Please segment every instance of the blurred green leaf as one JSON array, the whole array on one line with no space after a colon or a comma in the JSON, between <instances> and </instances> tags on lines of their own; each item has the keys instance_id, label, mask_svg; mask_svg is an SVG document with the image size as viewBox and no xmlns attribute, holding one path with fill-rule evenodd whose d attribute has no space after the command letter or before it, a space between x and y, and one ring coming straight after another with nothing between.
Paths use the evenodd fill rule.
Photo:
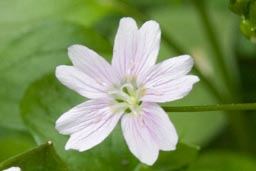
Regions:
<instances>
[{"instance_id":1,"label":"blurred green leaf","mask_svg":"<svg viewBox=\"0 0 256 171\"><path fill-rule=\"evenodd\" d=\"M69 62L66 51L67 47L73 44L85 44L89 47L101 53L105 54L111 52L111 46L106 40L100 37L92 30L83 26L68 22L56 21L44 22L28 30L11 41L2 49L0 49L0 73L1 71L0 80L1 78L0 87L0 102L1 106L0 111L0 125L19 129L24 128L18 114L18 105L25 89L32 81L37 79L41 76L50 71L53 71L58 64L64 64Z\"/></svg>"},{"instance_id":2,"label":"blurred green leaf","mask_svg":"<svg viewBox=\"0 0 256 171\"><path fill-rule=\"evenodd\" d=\"M38 1L30 0L13 0L5 1L1 0L0 3L0 45L4 45L6 41L15 36L23 33L24 28L30 28L35 24L39 22L53 20L53 19L66 20L78 23L89 26L93 23L99 18L109 11L105 6L103 7L99 1L89 0L78 0L74 1L66 0L36 0Z\"/></svg>"},{"instance_id":3,"label":"blurred green leaf","mask_svg":"<svg viewBox=\"0 0 256 171\"><path fill-rule=\"evenodd\" d=\"M59 158L56 153L51 142L47 143L39 146L33 149L21 154L11 158L1 163L0 164L0 170L9 168L14 166L19 167L20 167L22 171L66 171L68 170L65 163Z\"/></svg>"},{"instance_id":4,"label":"blurred green leaf","mask_svg":"<svg viewBox=\"0 0 256 171\"><path fill-rule=\"evenodd\" d=\"M59 134L55 129L55 122L60 115L72 107L84 101L80 96L69 90L58 82L53 74L45 77L31 85L26 92L21 104L21 111L24 121L28 128L39 144L48 140L51 140L56 146L56 150L60 155L69 165L71 170L74 171L96 170L113 171L118 170L129 171L133 169L138 165L138 161L129 151L124 140L121 132L120 125L111 134L105 141L92 149L84 152L70 151L65 151L64 146L68 137ZM158 168L163 167L177 168L188 164L194 159L197 153L197 148L181 144L178 146L178 150L173 152L160 152L160 158L154 167Z\"/></svg>"},{"instance_id":5,"label":"blurred green leaf","mask_svg":"<svg viewBox=\"0 0 256 171\"><path fill-rule=\"evenodd\" d=\"M12 156L25 151L35 146L35 144L34 140L27 132L14 130L4 128L0 127L0 162Z\"/></svg>"},{"instance_id":6,"label":"blurred green leaf","mask_svg":"<svg viewBox=\"0 0 256 171\"><path fill-rule=\"evenodd\" d=\"M140 171L164 171L162 170L171 171L176 171L180 169L181 168L189 166L189 164L193 163L197 157L199 148L194 146L190 146L185 144L179 143L176 150L172 152L164 152L160 153L160 155L158 161L151 167L143 165L141 167L139 170Z\"/></svg>"},{"instance_id":7,"label":"blurred green leaf","mask_svg":"<svg viewBox=\"0 0 256 171\"><path fill-rule=\"evenodd\" d=\"M214 152L209 152L204 154L200 156L198 160L194 162L188 170L189 171L254 171L256 167L256 162L255 158L250 158L250 157L239 154L232 152L228 152L216 151Z\"/></svg>"}]
</instances>

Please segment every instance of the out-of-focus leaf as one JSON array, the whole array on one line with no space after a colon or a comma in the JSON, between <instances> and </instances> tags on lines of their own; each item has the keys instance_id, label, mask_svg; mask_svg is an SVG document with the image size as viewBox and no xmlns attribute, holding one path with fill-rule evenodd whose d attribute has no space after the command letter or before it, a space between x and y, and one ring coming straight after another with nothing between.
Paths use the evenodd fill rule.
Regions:
<instances>
[{"instance_id":1,"label":"out-of-focus leaf","mask_svg":"<svg viewBox=\"0 0 256 171\"><path fill-rule=\"evenodd\" d=\"M181 168L186 167L193 162L194 162L198 154L198 147L188 145L180 143L178 145L176 150L172 152L162 152L159 157L158 161L151 167L150 167L143 165L141 167L140 171L164 171L162 170L174 171L178 170Z\"/></svg>"},{"instance_id":2,"label":"out-of-focus leaf","mask_svg":"<svg viewBox=\"0 0 256 171\"><path fill-rule=\"evenodd\" d=\"M0 127L0 162L14 155L16 155L27 150L35 145L34 139L26 132L22 131L18 131L4 128Z\"/></svg>"},{"instance_id":3,"label":"out-of-focus leaf","mask_svg":"<svg viewBox=\"0 0 256 171\"><path fill-rule=\"evenodd\" d=\"M47 76L31 85L27 91L22 101L21 107L21 111L24 121L28 127L29 130L35 138L38 143L41 143L47 140L51 140L56 146L56 150L60 155L69 165L72 171L102 170L107 171L114 171L118 170L129 171L135 168L139 162L130 152L127 147L121 132L120 126L117 126L108 138L104 142L89 150L84 152L70 151L65 151L64 147L68 137L59 134L55 129L55 122L60 115L72 107L84 101L80 96L69 90L58 82L53 74ZM164 167L177 168L186 165L195 158L197 152L196 148L181 144L178 146L178 150L174 152L161 152L160 157L155 166L157 169L162 167L162 164Z\"/></svg>"},{"instance_id":4,"label":"out-of-focus leaf","mask_svg":"<svg viewBox=\"0 0 256 171\"><path fill-rule=\"evenodd\" d=\"M0 73L1 71L0 80L1 78L0 87L0 102L1 106L0 111L0 125L19 129L24 128L18 114L18 105L25 89L32 81L37 79L44 74L55 69L56 65L60 64L64 64L68 62L67 51L67 47L73 44L85 44L90 48L94 49L100 53L107 54L105 53L111 52L111 46L106 40L100 37L92 30L83 26L68 22L56 21L39 24L31 29L18 36L6 45L5 48L0 49Z\"/></svg>"},{"instance_id":5,"label":"out-of-focus leaf","mask_svg":"<svg viewBox=\"0 0 256 171\"><path fill-rule=\"evenodd\" d=\"M66 171L68 170L65 163L62 161L56 153L51 142L47 143L39 146L31 150L18 155L0 163L0 170L1 170L16 166L16 167L20 167L22 171Z\"/></svg>"},{"instance_id":6,"label":"out-of-focus leaf","mask_svg":"<svg viewBox=\"0 0 256 171\"><path fill-rule=\"evenodd\" d=\"M108 8L102 6L99 1L89 0L78 0L74 1L66 0L36 0L38 1L30 0L11 0L7 1L0 1L0 46L5 45L6 42L15 36L22 34L24 28L30 28L35 24L39 22L52 20L57 19L66 20L79 23L85 25L90 25L107 12Z\"/></svg>"},{"instance_id":7,"label":"out-of-focus leaf","mask_svg":"<svg viewBox=\"0 0 256 171\"><path fill-rule=\"evenodd\" d=\"M194 162L188 170L189 171L254 171L256 167L256 160L253 158L248 157L240 154L237 154L233 152L224 152L218 151L216 152L212 152L206 153L200 156L198 160Z\"/></svg>"}]
</instances>

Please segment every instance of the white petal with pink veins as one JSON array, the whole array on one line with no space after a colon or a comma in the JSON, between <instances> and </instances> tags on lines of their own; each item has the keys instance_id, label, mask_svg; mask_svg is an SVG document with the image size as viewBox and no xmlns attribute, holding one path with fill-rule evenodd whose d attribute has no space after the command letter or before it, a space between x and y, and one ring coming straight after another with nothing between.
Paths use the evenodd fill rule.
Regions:
<instances>
[{"instance_id":1,"label":"white petal with pink veins","mask_svg":"<svg viewBox=\"0 0 256 171\"><path fill-rule=\"evenodd\" d=\"M117 83L118 81L116 74L113 70L110 64L102 57L98 54L92 50L84 46L80 45L73 45L68 48L68 54L74 66L78 68L86 74L97 82L104 84L110 85L111 84Z\"/></svg>"},{"instance_id":2,"label":"white petal with pink veins","mask_svg":"<svg viewBox=\"0 0 256 171\"><path fill-rule=\"evenodd\" d=\"M95 80L90 77L80 70L72 66L68 66L63 65L56 67L56 73L55 71L56 76L60 82L81 95L85 97L93 99L107 96L106 92L108 88L108 86L95 81Z\"/></svg>"},{"instance_id":3,"label":"white petal with pink veins","mask_svg":"<svg viewBox=\"0 0 256 171\"><path fill-rule=\"evenodd\" d=\"M178 141L178 136L173 124L170 120L168 116L159 105L152 103L142 103L142 110L140 114L136 116L137 115L130 114L124 115L122 119L122 129L124 137L131 152L142 162L146 164L151 165L155 162L158 156L159 150L169 151L176 149L176 145Z\"/></svg>"},{"instance_id":4,"label":"white petal with pink veins","mask_svg":"<svg viewBox=\"0 0 256 171\"><path fill-rule=\"evenodd\" d=\"M192 69L194 62L192 57L188 55L181 55L183 56L174 57L166 60L162 62L157 64L152 67L145 73L138 76L138 84L143 84L148 87L150 87L159 82L156 81L160 81L163 80L163 77L168 76L168 79L175 79L185 75Z\"/></svg>"},{"instance_id":5,"label":"white petal with pink veins","mask_svg":"<svg viewBox=\"0 0 256 171\"><path fill-rule=\"evenodd\" d=\"M80 151L84 151L89 149L102 142L112 131L118 122L122 114L123 113L113 113L110 107L110 101L107 99L98 99L96 100L90 100L81 104L77 106L65 113L57 120L56 124L56 128L60 133L65 134L70 134L71 136L66 145L65 149L75 149Z\"/></svg>"},{"instance_id":6,"label":"white petal with pink veins","mask_svg":"<svg viewBox=\"0 0 256 171\"><path fill-rule=\"evenodd\" d=\"M159 153L159 148L152 136L145 119L143 116L133 116L132 114L128 115L128 113L126 116L125 114L121 120L121 122L123 134L129 149L141 162L146 164L151 165L156 161Z\"/></svg>"},{"instance_id":7,"label":"white petal with pink veins","mask_svg":"<svg viewBox=\"0 0 256 171\"><path fill-rule=\"evenodd\" d=\"M199 81L199 77L191 75L186 75L191 69L193 65L193 59L187 55L178 57L172 58L156 65L151 68L147 73L138 78L138 84L143 86L145 90L145 96L140 100L151 102L165 102L172 101L180 99L184 97L192 90L193 84Z\"/></svg>"},{"instance_id":8,"label":"white petal with pink veins","mask_svg":"<svg viewBox=\"0 0 256 171\"><path fill-rule=\"evenodd\" d=\"M113 67L115 67L117 71L119 71L121 76L135 76L146 71L148 69L155 64L156 59L158 54L160 43L160 36L161 32L158 24L154 21L149 21L143 24L143 26L139 29L138 29L135 21L131 18L121 18L115 41L113 56L112 63Z\"/></svg>"},{"instance_id":9,"label":"white petal with pink veins","mask_svg":"<svg viewBox=\"0 0 256 171\"><path fill-rule=\"evenodd\" d=\"M158 145L160 150L168 151L176 149L176 145L178 141L178 136L176 130L174 126L170 120L166 112L158 105L154 103L150 103L144 102L142 106L143 110L141 115L145 118L145 124L147 124L148 128L151 133L151 135L155 141Z\"/></svg>"}]
</instances>

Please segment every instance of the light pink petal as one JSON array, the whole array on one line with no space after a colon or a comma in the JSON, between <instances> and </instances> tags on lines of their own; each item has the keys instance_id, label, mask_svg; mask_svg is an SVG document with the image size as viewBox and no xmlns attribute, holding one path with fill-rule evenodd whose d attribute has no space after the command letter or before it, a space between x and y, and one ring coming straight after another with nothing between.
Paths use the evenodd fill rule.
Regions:
<instances>
[{"instance_id":1,"label":"light pink petal","mask_svg":"<svg viewBox=\"0 0 256 171\"><path fill-rule=\"evenodd\" d=\"M112 69L111 65L102 57L98 54L92 50L84 46L80 45L73 45L68 48L68 54L74 66L78 68L82 71L87 75L92 78L97 82L107 85L112 85L113 83L117 83L117 78L116 74Z\"/></svg>"},{"instance_id":2,"label":"light pink petal","mask_svg":"<svg viewBox=\"0 0 256 171\"><path fill-rule=\"evenodd\" d=\"M120 22L117 34L115 40L113 56L112 64L120 74L122 77L129 76L136 76L144 72L152 66L154 65L158 54L160 43L160 38L161 32L159 26L159 24L154 21L149 21L143 24L143 26L138 30L136 23L132 18L122 18Z\"/></svg>"},{"instance_id":3,"label":"light pink petal","mask_svg":"<svg viewBox=\"0 0 256 171\"><path fill-rule=\"evenodd\" d=\"M80 94L81 95L88 98L93 99L107 96L106 92L108 87L101 83L97 82L93 79L80 70L72 66L68 66L62 65L57 67L55 72L56 76L61 83Z\"/></svg>"},{"instance_id":4,"label":"light pink petal","mask_svg":"<svg viewBox=\"0 0 256 171\"><path fill-rule=\"evenodd\" d=\"M64 149L74 149L80 151L84 151L89 149L102 142L112 131L118 122L122 114L123 113L112 113L110 106L110 99L93 99L95 100L90 100L81 104L77 106L65 113L57 120L56 124L56 128L59 132L63 134L67 134L71 135Z\"/></svg>"},{"instance_id":5,"label":"light pink petal","mask_svg":"<svg viewBox=\"0 0 256 171\"><path fill-rule=\"evenodd\" d=\"M157 104L151 103L143 103L142 106L143 109L140 115L136 116L130 115L124 115L122 119L122 129L124 137L126 141L131 152L143 163L148 165L152 165L156 161L158 156L159 150L163 150L167 151L171 150L175 150L178 138L176 131L173 125L169 119L167 115Z\"/></svg>"},{"instance_id":6,"label":"light pink petal","mask_svg":"<svg viewBox=\"0 0 256 171\"><path fill-rule=\"evenodd\" d=\"M176 145L178 141L178 136L176 130L174 126L170 120L166 112L158 105L154 103L150 103L144 102L142 105L143 110L142 114L145 120L145 124L147 125L152 137L158 145L160 150L168 151L176 149Z\"/></svg>"},{"instance_id":7,"label":"light pink petal","mask_svg":"<svg viewBox=\"0 0 256 171\"><path fill-rule=\"evenodd\" d=\"M143 116L134 116L131 114L127 114L125 115L124 115L121 121L121 124L124 137L127 143L129 149L133 154L135 156L143 163L148 164L146 165L151 165L157 160L159 152L159 148L152 136L147 124L144 122L147 122Z\"/></svg>"},{"instance_id":8,"label":"light pink petal","mask_svg":"<svg viewBox=\"0 0 256 171\"><path fill-rule=\"evenodd\" d=\"M152 67L149 71L138 78L138 84L143 86L146 90L144 95L141 100L151 102L162 102L173 101L182 98L188 94L192 90L193 84L199 81L199 77L191 75L186 75L191 69L193 65L193 59L187 55L183 55L183 56L172 58L156 65Z\"/></svg>"}]
</instances>

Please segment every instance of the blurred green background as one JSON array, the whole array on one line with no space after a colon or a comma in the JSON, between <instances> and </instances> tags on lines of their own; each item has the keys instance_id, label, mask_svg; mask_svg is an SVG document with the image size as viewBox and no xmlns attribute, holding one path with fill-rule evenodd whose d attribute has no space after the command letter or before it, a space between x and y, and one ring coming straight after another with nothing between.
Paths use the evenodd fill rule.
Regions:
<instances>
[{"instance_id":1,"label":"blurred green background","mask_svg":"<svg viewBox=\"0 0 256 171\"><path fill-rule=\"evenodd\" d=\"M176 113L171 111L169 115L177 129L180 139L178 149L174 152L161 152L159 159L154 166L148 167L141 164L129 153L118 127L105 142L90 150L82 153L71 151L64 151L64 146L68 137L58 134L54 127L56 119L65 111L85 100L59 83L55 78L54 74L55 66L63 64L70 64L67 54L67 47L73 44L82 44L96 51L110 61L112 54L113 41L117 30L120 18L127 16L135 18L139 25L148 20L155 20L160 23L162 34L161 48L158 61L183 54L191 54L195 60L194 74L198 75L201 80L186 98L165 105L173 106L217 104L222 103L247 103L256 101L256 45L244 37L239 28L240 17L231 12L229 0L216 0L212 1L200 0L66 0L0 0L0 163L0 170L16 164L26 171L34 170L59 170L84 171L99 170L150 171L252 171L256 170L256 111ZM53 144L46 143L51 140Z\"/></svg>"}]
</instances>

